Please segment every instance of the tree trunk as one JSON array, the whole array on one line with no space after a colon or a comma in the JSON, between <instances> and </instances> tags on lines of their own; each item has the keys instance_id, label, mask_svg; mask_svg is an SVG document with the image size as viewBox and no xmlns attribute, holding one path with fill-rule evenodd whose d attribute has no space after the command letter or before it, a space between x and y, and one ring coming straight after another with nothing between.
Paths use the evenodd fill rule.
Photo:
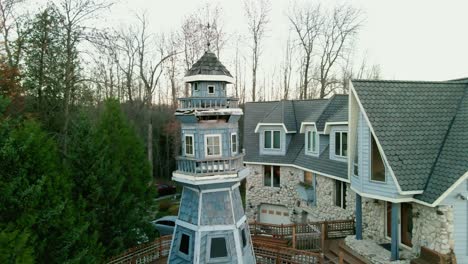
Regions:
<instances>
[{"instance_id":1,"label":"tree trunk","mask_svg":"<svg viewBox=\"0 0 468 264\"><path fill-rule=\"evenodd\" d=\"M153 161L153 135L152 116L152 95L150 94L148 99L148 103L147 108L148 106L147 112L148 118L147 145L148 159L150 166L150 172L151 182L153 179L153 170L154 166Z\"/></svg>"}]
</instances>

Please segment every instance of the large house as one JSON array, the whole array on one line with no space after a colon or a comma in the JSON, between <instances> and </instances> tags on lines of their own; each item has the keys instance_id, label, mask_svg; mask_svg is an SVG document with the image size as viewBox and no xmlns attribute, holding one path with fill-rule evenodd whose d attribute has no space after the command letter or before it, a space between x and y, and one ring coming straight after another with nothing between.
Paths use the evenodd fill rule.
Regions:
<instances>
[{"instance_id":1,"label":"large house","mask_svg":"<svg viewBox=\"0 0 468 264\"><path fill-rule=\"evenodd\" d=\"M399 250L410 249L417 253L423 247L445 254L454 253L459 263L468 263L468 181L468 79L462 80L442 82L376 81L354 80L350 86L348 152L349 160L348 173L351 184L351 190L356 193L356 207L357 239L369 239L379 243L391 243L391 259L399 259Z\"/></svg>"},{"instance_id":2,"label":"large house","mask_svg":"<svg viewBox=\"0 0 468 264\"><path fill-rule=\"evenodd\" d=\"M348 95L336 95L329 99L305 100L286 100L271 102L246 103L245 108L246 117L244 123L244 146L246 154L244 162L250 170L246 185L246 214L249 219L268 223L281 224L297 222L353 218L355 207L355 194L350 188L347 168L348 152Z\"/></svg>"}]
</instances>

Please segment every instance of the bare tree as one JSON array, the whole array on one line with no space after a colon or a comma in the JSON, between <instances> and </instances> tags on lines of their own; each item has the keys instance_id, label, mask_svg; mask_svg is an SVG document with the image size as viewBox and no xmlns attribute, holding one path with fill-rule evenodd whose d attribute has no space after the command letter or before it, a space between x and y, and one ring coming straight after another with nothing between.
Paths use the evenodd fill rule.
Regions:
<instances>
[{"instance_id":1,"label":"bare tree","mask_svg":"<svg viewBox=\"0 0 468 264\"><path fill-rule=\"evenodd\" d=\"M3 39L2 44L6 54L8 64L11 67L17 68L20 61L22 52L24 47L24 36L25 32L21 26L21 19L16 13L19 5L25 1L23 0L0 0L0 31Z\"/></svg>"},{"instance_id":2,"label":"bare tree","mask_svg":"<svg viewBox=\"0 0 468 264\"><path fill-rule=\"evenodd\" d=\"M269 22L268 16L271 9L271 3L267 0L261 0L257 1L249 0L245 0L244 5L244 9L247 20L248 28L249 32L252 42L251 47L252 57L252 101L256 102L256 95L257 75L257 71L259 60L262 50L262 40L264 39L267 25Z\"/></svg>"},{"instance_id":3,"label":"bare tree","mask_svg":"<svg viewBox=\"0 0 468 264\"><path fill-rule=\"evenodd\" d=\"M153 176L154 161L153 160L153 132L152 117L151 113L152 111L153 95L156 88L158 87L160 78L163 72L163 63L174 55L173 53L169 53L165 50L163 38L162 36L155 44L154 37L148 33L148 22L145 14L137 17L140 23L140 29L137 41L138 43L138 58L139 76L143 84L145 95L145 102L147 109L148 128L147 133L147 145L148 159L150 163L151 171L151 176ZM159 47L156 53L154 47Z\"/></svg>"},{"instance_id":4,"label":"bare tree","mask_svg":"<svg viewBox=\"0 0 468 264\"><path fill-rule=\"evenodd\" d=\"M321 31L321 52L319 60L319 73L318 80L320 83L320 92L319 97L323 98L333 92L341 81L336 78L333 71L338 61L343 59L346 53L350 52L351 46L357 34L362 22L362 16L360 10L348 5L341 5L334 8L329 15L326 15L326 20Z\"/></svg>"},{"instance_id":5,"label":"bare tree","mask_svg":"<svg viewBox=\"0 0 468 264\"><path fill-rule=\"evenodd\" d=\"M291 39L289 35L285 46L284 52L284 56L282 64L281 63L282 79L283 93L282 97L285 101L289 98L289 94L292 71L292 62L293 48L291 44Z\"/></svg>"},{"instance_id":6,"label":"bare tree","mask_svg":"<svg viewBox=\"0 0 468 264\"><path fill-rule=\"evenodd\" d=\"M67 147L68 129L70 117L70 107L72 96L74 92L77 81L77 76L78 74L76 70L77 64L76 52L79 41L85 36L84 27L84 23L95 15L99 11L112 5L105 1L85 0L62 0L59 5L63 17L62 22L65 32L66 59L64 73L65 77L64 82L64 121L63 134L64 138L63 143L63 149L64 153L67 153Z\"/></svg>"},{"instance_id":7,"label":"bare tree","mask_svg":"<svg viewBox=\"0 0 468 264\"><path fill-rule=\"evenodd\" d=\"M303 56L302 71L301 75L302 77L300 93L300 99L305 99L309 97L308 88L310 80L309 72L311 67L314 49L324 21L321 11L321 7L317 4L313 5L308 3L300 6L296 5L290 10L288 17L292 25L294 31L296 32L299 44L302 49Z\"/></svg>"}]
</instances>

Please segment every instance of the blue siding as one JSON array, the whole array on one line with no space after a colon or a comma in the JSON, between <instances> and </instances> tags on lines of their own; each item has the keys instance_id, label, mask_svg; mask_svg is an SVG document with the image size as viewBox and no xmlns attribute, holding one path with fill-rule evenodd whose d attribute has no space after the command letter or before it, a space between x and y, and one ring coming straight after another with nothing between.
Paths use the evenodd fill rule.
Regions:
<instances>
[{"instance_id":1,"label":"blue siding","mask_svg":"<svg viewBox=\"0 0 468 264\"><path fill-rule=\"evenodd\" d=\"M361 192L369 194L393 198L398 198L407 197L399 194L395 183L389 171L387 163L385 164L386 170L386 182L376 182L370 180L370 163L371 159L370 152L370 140L371 134L370 129L362 113L360 113L357 125L359 141L358 151L359 159L359 177L351 176L351 183L352 187Z\"/></svg>"},{"instance_id":2,"label":"blue siding","mask_svg":"<svg viewBox=\"0 0 468 264\"><path fill-rule=\"evenodd\" d=\"M454 242L454 249L456 257L458 263L468 263L468 202L457 198L457 194L468 195L468 182L464 181L456 188L445 198L441 204L447 205L451 205L453 208L453 218L454 228L453 236Z\"/></svg>"},{"instance_id":3,"label":"blue siding","mask_svg":"<svg viewBox=\"0 0 468 264\"><path fill-rule=\"evenodd\" d=\"M218 192L202 193L202 201L201 220L200 218L201 225L219 225L234 224L230 196L228 191L220 191Z\"/></svg>"},{"instance_id":4,"label":"blue siding","mask_svg":"<svg viewBox=\"0 0 468 264\"><path fill-rule=\"evenodd\" d=\"M234 155L231 152L231 134L236 132L238 136L237 138L238 154L239 152L239 137L238 128L237 124L222 124L215 127L209 127L201 125L191 126L182 126L182 136L181 140L182 144L182 155L185 155L185 135L189 134L194 135L194 146L195 158L200 159L205 159L205 135L214 134L220 134L221 136L222 147L221 151L222 157L230 157Z\"/></svg>"},{"instance_id":5,"label":"blue siding","mask_svg":"<svg viewBox=\"0 0 468 264\"><path fill-rule=\"evenodd\" d=\"M194 252L195 238L195 232L192 230L185 228L181 226L176 226L174 234L173 243L170 255L170 258L168 263L182 264L186 264L193 263ZM189 255L187 256L180 252L179 251L180 242L182 233L190 235Z\"/></svg>"},{"instance_id":6,"label":"blue siding","mask_svg":"<svg viewBox=\"0 0 468 264\"><path fill-rule=\"evenodd\" d=\"M192 93L192 97L226 97L226 86L225 82L197 82L198 91L193 90L193 84L191 87ZM215 85L215 93L213 94L208 94L208 86L212 86L210 85Z\"/></svg>"},{"instance_id":7,"label":"blue siding","mask_svg":"<svg viewBox=\"0 0 468 264\"><path fill-rule=\"evenodd\" d=\"M284 130L282 125L277 125L279 126L261 126L258 131L259 136L260 140L259 148L260 155L285 155L285 154L287 150L287 145L288 141L286 137L286 134ZM267 130L277 130L281 131L281 135L280 139L281 143L281 148L277 150L269 149L264 149L264 131L266 131ZM289 141L291 140L290 138Z\"/></svg>"},{"instance_id":8,"label":"blue siding","mask_svg":"<svg viewBox=\"0 0 468 264\"><path fill-rule=\"evenodd\" d=\"M198 193L190 189L186 188L183 189L182 197L180 205L181 205L179 212L179 219L186 222L196 225L198 225L198 217L199 197Z\"/></svg>"},{"instance_id":9,"label":"blue siding","mask_svg":"<svg viewBox=\"0 0 468 264\"><path fill-rule=\"evenodd\" d=\"M240 220L244 215L244 210L240 193L239 188L237 188L232 191L232 201L234 208L234 213L236 222Z\"/></svg>"}]
</instances>

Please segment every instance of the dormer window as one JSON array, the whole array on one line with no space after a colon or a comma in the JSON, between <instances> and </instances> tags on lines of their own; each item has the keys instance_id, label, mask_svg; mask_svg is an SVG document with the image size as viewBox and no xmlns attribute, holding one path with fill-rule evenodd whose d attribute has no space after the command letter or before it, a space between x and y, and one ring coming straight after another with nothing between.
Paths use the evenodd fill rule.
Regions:
<instances>
[{"instance_id":1,"label":"dormer window","mask_svg":"<svg viewBox=\"0 0 468 264\"><path fill-rule=\"evenodd\" d=\"M215 92L215 86L213 85L208 85L208 94L214 94Z\"/></svg>"},{"instance_id":2,"label":"dormer window","mask_svg":"<svg viewBox=\"0 0 468 264\"><path fill-rule=\"evenodd\" d=\"M273 149L277 150L281 149L281 132L278 130L268 130L264 131L264 149Z\"/></svg>"},{"instance_id":3,"label":"dormer window","mask_svg":"<svg viewBox=\"0 0 468 264\"><path fill-rule=\"evenodd\" d=\"M347 135L348 133L344 131L338 131L336 132L335 133L335 156L342 157L344 158L347 157Z\"/></svg>"},{"instance_id":4,"label":"dormer window","mask_svg":"<svg viewBox=\"0 0 468 264\"><path fill-rule=\"evenodd\" d=\"M317 154L318 152L318 135L315 129L313 128L307 130L305 135L306 137L306 154Z\"/></svg>"}]
</instances>

